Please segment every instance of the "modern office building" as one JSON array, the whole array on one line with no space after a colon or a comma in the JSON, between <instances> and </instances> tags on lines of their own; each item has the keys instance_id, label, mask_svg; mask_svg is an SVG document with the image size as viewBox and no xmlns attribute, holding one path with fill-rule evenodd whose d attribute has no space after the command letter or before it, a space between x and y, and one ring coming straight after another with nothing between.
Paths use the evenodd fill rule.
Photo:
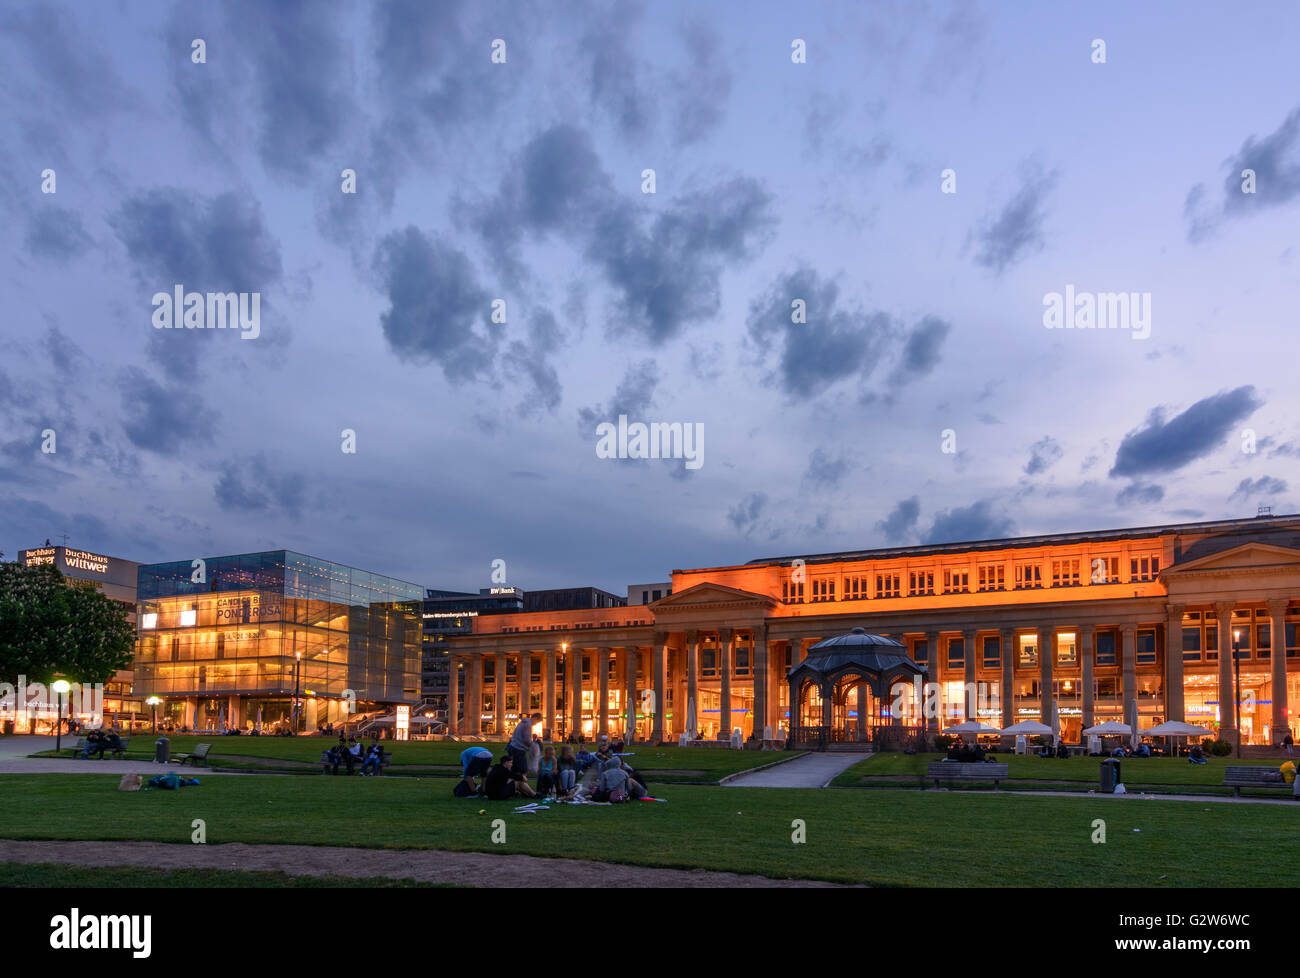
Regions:
<instances>
[{"instance_id":1,"label":"modern office building","mask_svg":"<svg viewBox=\"0 0 1300 978\"><path fill-rule=\"evenodd\" d=\"M135 668L137 697L161 696L165 712L176 725L199 729L264 728L287 724L299 730L342 719L353 713L417 703L420 699L421 645L420 611L425 589L409 583L286 550L140 566L138 574L138 643Z\"/></svg>"},{"instance_id":2,"label":"modern office building","mask_svg":"<svg viewBox=\"0 0 1300 978\"><path fill-rule=\"evenodd\" d=\"M529 591L524 593L524 612L562 611L584 609L595 609L621 607L627 604L626 598L595 587L570 588Z\"/></svg>"},{"instance_id":3,"label":"modern office building","mask_svg":"<svg viewBox=\"0 0 1300 978\"><path fill-rule=\"evenodd\" d=\"M53 544L47 540L45 546L19 551L18 562L26 567L51 564L59 570L70 585L97 590L118 604L126 620L134 626L136 622L137 574L139 564L132 561ZM133 671L129 668L117 672L105 683L102 715L81 714L78 719L93 726L102 722L106 725L128 729L142 725L149 719L149 710L133 692Z\"/></svg>"},{"instance_id":4,"label":"modern office building","mask_svg":"<svg viewBox=\"0 0 1300 978\"><path fill-rule=\"evenodd\" d=\"M672 593L672 581L647 584L628 585L626 605L645 605L661 599Z\"/></svg>"},{"instance_id":5,"label":"modern office building","mask_svg":"<svg viewBox=\"0 0 1300 978\"><path fill-rule=\"evenodd\" d=\"M426 591L422 609L423 628L422 695L421 712L432 713L432 718L446 722L449 709L449 660L446 643L448 636L471 633L473 619L481 615L521 612L524 607L522 590L513 587L497 586L480 589L478 593L431 589Z\"/></svg>"},{"instance_id":6,"label":"modern office building","mask_svg":"<svg viewBox=\"0 0 1300 978\"><path fill-rule=\"evenodd\" d=\"M552 732L625 730L657 742L677 739L693 712L697 730L714 737L739 727L744 736L781 738L787 730L798 740L874 738L911 723L930 733L968 717L1002 727L1030 717L1056 726L1066 740L1079 742L1082 728L1112 718L1142 731L1164 720L1186 720L1233 739L1238 722L1245 744L1278 743L1290 727L1300 685L1300 515L1243 519L761 559L746 564L673 571L672 594L644 606L539 612L476 618L471 633L447 642L478 713L468 708L460 729L467 733L505 731L505 705L518 701L541 709ZM807 654L821 640L851 634L854 628L895 642ZM933 691L937 716L923 716L925 684ZM919 666L924 682L913 683L907 662Z\"/></svg>"}]
</instances>

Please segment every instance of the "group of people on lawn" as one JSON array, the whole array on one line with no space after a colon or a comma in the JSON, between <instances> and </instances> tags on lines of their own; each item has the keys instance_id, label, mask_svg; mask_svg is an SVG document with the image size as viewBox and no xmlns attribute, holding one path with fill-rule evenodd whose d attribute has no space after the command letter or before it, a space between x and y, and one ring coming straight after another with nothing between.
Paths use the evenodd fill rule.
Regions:
<instances>
[{"instance_id":1,"label":"group of people on lawn","mask_svg":"<svg viewBox=\"0 0 1300 978\"><path fill-rule=\"evenodd\" d=\"M377 740L373 742L368 752L355 737L347 738L340 734L338 743L326 753L332 766L330 774L337 775L340 763L346 763L346 775L353 775L355 765L361 765L361 776L381 775L385 756L384 748Z\"/></svg>"},{"instance_id":2,"label":"group of people on lawn","mask_svg":"<svg viewBox=\"0 0 1300 978\"><path fill-rule=\"evenodd\" d=\"M564 744L558 757L553 745L544 745L532 729L542 721L541 713L535 713L521 721L515 729L503 755L493 763L493 753L483 745L472 745L461 753L462 777L455 790L457 796L502 801L520 797L617 803L646 797L645 778L623 761L623 740L602 735L593 753L583 745ZM596 776L593 781L582 776L593 767ZM530 781L530 769L536 770L536 788Z\"/></svg>"},{"instance_id":3,"label":"group of people on lawn","mask_svg":"<svg viewBox=\"0 0 1300 978\"><path fill-rule=\"evenodd\" d=\"M118 733L114 730L91 729L87 732L85 745L79 756L87 759L93 754L97 754L99 759L103 759L105 752L116 752L122 748L122 741Z\"/></svg>"}]
</instances>

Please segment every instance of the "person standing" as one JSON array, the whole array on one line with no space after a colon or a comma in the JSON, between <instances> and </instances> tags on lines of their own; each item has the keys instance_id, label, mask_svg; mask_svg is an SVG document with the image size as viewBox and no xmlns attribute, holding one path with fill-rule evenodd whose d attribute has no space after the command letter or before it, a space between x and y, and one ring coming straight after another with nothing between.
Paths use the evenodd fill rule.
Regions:
<instances>
[{"instance_id":1,"label":"person standing","mask_svg":"<svg viewBox=\"0 0 1300 978\"><path fill-rule=\"evenodd\" d=\"M1289 727L1282 741L1283 746L1286 748L1287 757L1293 757L1294 741Z\"/></svg>"},{"instance_id":2,"label":"person standing","mask_svg":"<svg viewBox=\"0 0 1300 978\"><path fill-rule=\"evenodd\" d=\"M526 780L528 773L528 756L532 741L532 726L541 720L541 712L535 712L530 716L522 719L515 729L507 746L507 751L512 761L512 775L515 780Z\"/></svg>"}]
</instances>

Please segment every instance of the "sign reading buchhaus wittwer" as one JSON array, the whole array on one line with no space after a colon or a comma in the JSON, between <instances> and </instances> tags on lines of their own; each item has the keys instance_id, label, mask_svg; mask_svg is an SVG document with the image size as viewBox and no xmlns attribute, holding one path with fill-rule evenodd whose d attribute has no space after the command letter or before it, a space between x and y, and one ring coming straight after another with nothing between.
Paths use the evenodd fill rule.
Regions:
<instances>
[{"instance_id":1,"label":"sign reading buchhaus wittwer","mask_svg":"<svg viewBox=\"0 0 1300 978\"><path fill-rule=\"evenodd\" d=\"M475 617L472 634L449 637L451 703L464 688L464 711L449 720L453 732L505 734L519 713L538 709L555 735L624 732L630 737L673 742L682 735L804 742L917 739L969 718L1002 729L1024 719L1039 721L1073 744L1095 723L1116 720L1140 733L1166 720L1185 721L1249 745L1278 743L1295 728L1293 704L1300 703L1300 516L1281 516L757 559L744 564L673 571L671 595L640 606ZM814 646L855 630L893 640L853 652Z\"/></svg>"},{"instance_id":2,"label":"sign reading buchhaus wittwer","mask_svg":"<svg viewBox=\"0 0 1300 978\"><path fill-rule=\"evenodd\" d=\"M290 723L302 730L346 718L350 714L419 700L422 587L290 551L276 551L140 566L138 581L138 637L135 671L137 695L163 698L163 712L177 725L197 728L263 729Z\"/></svg>"}]
</instances>

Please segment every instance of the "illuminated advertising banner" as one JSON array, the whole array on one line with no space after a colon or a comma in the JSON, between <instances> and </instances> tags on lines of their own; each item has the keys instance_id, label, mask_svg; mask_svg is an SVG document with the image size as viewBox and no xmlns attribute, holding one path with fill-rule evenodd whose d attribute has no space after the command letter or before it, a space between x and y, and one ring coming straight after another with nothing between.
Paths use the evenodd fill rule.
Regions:
<instances>
[{"instance_id":1,"label":"illuminated advertising banner","mask_svg":"<svg viewBox=\"0 0 1300 978\"><path fill-rule=\"evenodd\" d=\"M410 705L399 705L396 707L395 722L395 739L401 741L405 741L409 739L410 714Z\"/></svg>"}]
</instances>

